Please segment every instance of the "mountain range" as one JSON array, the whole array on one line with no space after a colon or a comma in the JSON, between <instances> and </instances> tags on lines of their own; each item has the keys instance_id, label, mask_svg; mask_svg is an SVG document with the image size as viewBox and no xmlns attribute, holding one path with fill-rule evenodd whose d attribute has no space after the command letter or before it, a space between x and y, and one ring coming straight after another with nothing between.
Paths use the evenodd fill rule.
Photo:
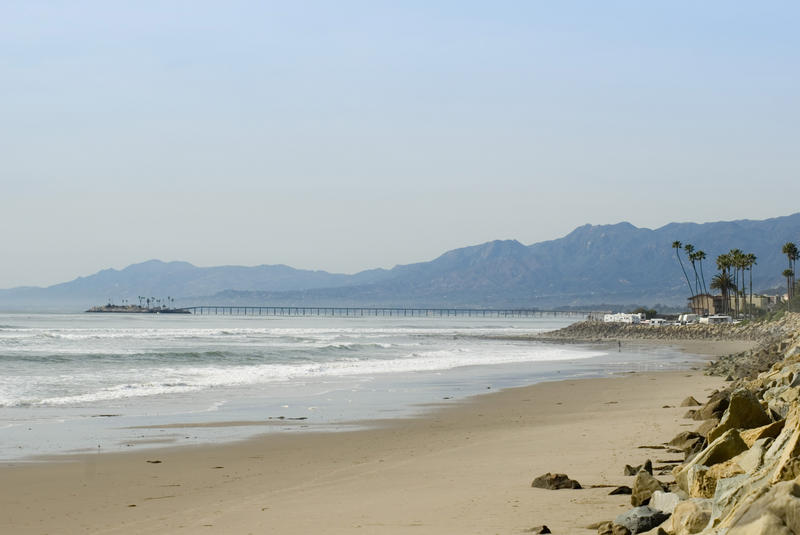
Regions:
<instances>
[{"instance_id":1,"label":"mountain range","mask_svg":"<svg viewBox=\"0 0 800 535\"><path fill-rule=\"evenodd\" d=\"M137 296L174 297L176 306L207 304L228 305L302 305L526 307L546 308L611 303L624 303L685 305L689 291L671 242L678 240L706 251L708 259L703 267L707 282L715 271L715 256L735 248L754 253L758 259L752 275L755 289L781 288L785 281L781 274L788 264L780 248L786 242L800 240L800 213L763 220L743 220L707 223L671 223L657 229L638 228L627 222L610 225L585 225L558 239L525 245L515 240L498 240L448 251L431 261L363 271L352 275L296 269L283 265L198 267L186 262L147 261L118 270L110 269L46 288L24 287L0 290L0 311L77 311L112 300L138 303Z\"/></svg>"}]
</instances>

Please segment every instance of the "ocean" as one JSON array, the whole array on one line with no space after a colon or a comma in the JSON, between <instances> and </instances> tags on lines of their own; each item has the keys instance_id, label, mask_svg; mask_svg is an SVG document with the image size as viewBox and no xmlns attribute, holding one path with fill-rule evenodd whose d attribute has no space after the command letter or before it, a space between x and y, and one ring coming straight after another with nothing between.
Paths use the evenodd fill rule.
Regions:
<instances>
[{"instance_id":1,"label":"ocean","mask_svg":"<svg viewBox=\"0 0 800 535\"><path fill-rule=\"evenodd\" d=\"M0 314L0 460L18 460L63 453L126 451L137 448L225 441L271 432L338 431L366 425L370 421L408 416L481 393L553 379L598 376L633 370L686 366L687 355L665 348L644 352L570 344L557 344L514 339L521 335L540 333L568 325L574 319L488 318L329 318L205 316L132 314Z\"/></svg>"}]
</instances>

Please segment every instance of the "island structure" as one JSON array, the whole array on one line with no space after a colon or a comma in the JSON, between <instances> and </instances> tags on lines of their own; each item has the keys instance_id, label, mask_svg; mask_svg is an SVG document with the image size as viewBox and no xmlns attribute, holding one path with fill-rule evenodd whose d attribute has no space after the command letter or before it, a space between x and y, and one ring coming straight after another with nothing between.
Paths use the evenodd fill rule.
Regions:
<instances>
[{"instance_id":1,"label":"island structure","mask_svg":"<svg viewBox=\"0 0 800 535\"><path fill-rule=\"evenodd\" d=\"M140 313L163 314L192 314L189 310L178 308L169 308L165 306L157 307L144 307L137 305L123 305L105 304L107 305L93 307L85 311L87 313Z\"/></svg>"}]
</instances>

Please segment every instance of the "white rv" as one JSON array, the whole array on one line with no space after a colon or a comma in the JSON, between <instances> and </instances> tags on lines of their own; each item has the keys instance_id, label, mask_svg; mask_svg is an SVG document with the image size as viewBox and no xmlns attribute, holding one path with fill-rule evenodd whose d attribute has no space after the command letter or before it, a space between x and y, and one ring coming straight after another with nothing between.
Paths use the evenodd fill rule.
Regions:
<instances>
[{"instance_id":1,"label":"white rv","mask_svg":"<svg viewBox=\"0 0 800 535\"><path fill-rule=\"evenodd\" d=\"M705 324L717 324L728 323L732 322L731 316L723 315L713 315L711 316L699 318L699 322Z\"/></svg>"}]
</instances>

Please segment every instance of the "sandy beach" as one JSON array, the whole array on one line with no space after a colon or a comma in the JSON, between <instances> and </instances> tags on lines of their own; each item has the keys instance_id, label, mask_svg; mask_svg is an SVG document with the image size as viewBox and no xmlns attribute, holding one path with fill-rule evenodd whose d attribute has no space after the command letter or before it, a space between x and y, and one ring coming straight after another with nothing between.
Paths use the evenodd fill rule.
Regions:
<instances>
[{"instance_id":1,"label":"sandy beach","mask_svg":"<svg viewBox=\"0 0 800 535\"><path fill-rule=\"evenodd\" d=\"M2 469L0 533L313 533L518 533L544 523L555 533L588 533L586 524L612 518L629 505L629 496L608 496L608 487L553 491L530 488L531 479L546 472L564 472L585 486L631 484L632 478L622 475L624 464L638 464L650 458L657 466L682 456L640 446L655 446L697 423L682 419L681 399L690 395L702 400L723 381L696 370L628 374L613 378L557 381L506 390L434 407L423 417L382 422L366 430L331 433L291 433L266 436L232 444L170 448L121 454L83 455L39 463L7 464ZM698 353L722 353L735 347L695 342L689 349Z\"/></svg>"}]
</instances>

